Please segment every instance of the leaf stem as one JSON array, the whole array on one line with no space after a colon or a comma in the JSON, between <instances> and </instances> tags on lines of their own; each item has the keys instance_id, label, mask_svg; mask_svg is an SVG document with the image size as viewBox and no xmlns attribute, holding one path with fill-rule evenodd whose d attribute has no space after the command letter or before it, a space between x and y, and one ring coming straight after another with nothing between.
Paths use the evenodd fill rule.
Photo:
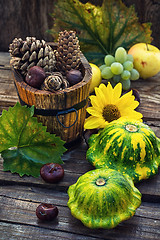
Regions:
<instances>
[{"instance_id":1,"label":"leaf stem","mask_svg":"<svg viewBox=\"0 0 160 240\"><path fill-rule=\"evenodd\" d=\"M147 43L146 42L147 51L149 51L149 48Z\"/></svg>"}]
</instances>

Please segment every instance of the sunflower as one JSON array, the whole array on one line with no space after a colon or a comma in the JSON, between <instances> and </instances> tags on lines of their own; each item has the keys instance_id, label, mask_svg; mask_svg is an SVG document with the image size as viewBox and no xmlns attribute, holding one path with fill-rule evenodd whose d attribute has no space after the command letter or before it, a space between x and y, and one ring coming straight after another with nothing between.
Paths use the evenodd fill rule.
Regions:
<instances>
[{"instance_id":1,"label":"sunflower","mask_svg":"<svg viewBox=\"0 0 160 240\"><path fill-rule=\"evenodd\" d=\"M141 113L134 110L139 104L139 102L134 100L135 98L133 94L132 96L132 90L122 96L121 97L122 89L122 83L118 83L113 89L109 81L107 88L104 84L100 84L98 88L97 86L95 89L95 95L90 96L90 100L92 106L87 108L87 111L91 116L86 119L84 124L84 128L87 129L103 128L110 122L114 120L116 120L122 117L135 119L138 120L142 121L142 119L143 115Z\"/></svg>"}]
</instances>

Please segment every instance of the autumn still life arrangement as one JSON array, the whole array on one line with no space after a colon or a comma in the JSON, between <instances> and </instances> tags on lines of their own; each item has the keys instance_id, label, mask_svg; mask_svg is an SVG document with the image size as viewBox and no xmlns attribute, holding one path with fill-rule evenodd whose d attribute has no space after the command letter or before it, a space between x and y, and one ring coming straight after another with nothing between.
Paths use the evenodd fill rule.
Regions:
<instances>
[{"instance_id":1,"label":"autumn still life arrangement","mask_svg":"<svg viewBox=\"0 0 160 240\"><path fill-rule=\"evenodd\" d=\"M42 40L38 40L34 37L27 37L24 41L20 38L15 38L9 47L11 58L11 63L15 76L15 83L20 101L12 108L3 111L0 121L0 133L1 137L0 150L3 160L4 171L9 171L23 175L37 177L41 176L45 182L55 183L61 180L64 175L62 156L66 150L66 142L73 140L79 135L83 136L83 129L97 131L88 138L88 149L86 153L86 160L94 166L96 170L92 170L79 177L78 181L68 188L69 201L68 205L73 216L82 221L84 225L90 228L114 228L121 222L133 216L136 210L141 205L141 194L134 184L157 174L160 163L160 141L150 127L143 122L143 116L138 110L140 99L138 92L132 88L132 82L140 78L145 79L156 75L160 70L160 50L151 44L152 37L149 23L140 24L137 17L133 6L128 8L120 1L103 1L102 6L96 6L89 3L84 4L77 0L58 0L53 14L54 20L54 27L50 31L57 40L56 44L49 44ZM36 211L37 217L43 220L53 220L58 214L58 208L50 204L41 204Z\"/></svg>"}]
</instances>

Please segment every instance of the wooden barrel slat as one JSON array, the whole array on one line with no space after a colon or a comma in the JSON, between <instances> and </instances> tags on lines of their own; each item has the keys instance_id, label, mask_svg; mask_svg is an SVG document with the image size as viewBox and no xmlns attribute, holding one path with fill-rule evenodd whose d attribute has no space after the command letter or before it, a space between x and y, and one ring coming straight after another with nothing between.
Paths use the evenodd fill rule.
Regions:
<instances>
[{"instance_id":1,"label":"wooden barrel slat","mask_svg":"<svg viewBox=\"0 0 160 240\"><path fill-rule=\"evenodd\" d=\"M26 104L30 106L34 105L36 109L51 110L56 110L61 111L72 108L75 105L87 100L89 93L89 89L92 75L90 66L86 58L81 53L81 71L83 75L83 80L79 83L75 85L65 89L57 91L56 93L52 93L48 91L40 90L33 88L27 84L23 79L18 72L13 69L14 75L14 80L20 100L21 100ZM52 133L54 133L68 143L73 141L82 136L83 132L83 127L86 114L86 104L83 107L72 112L62 115L57 116L62 124L59 123L56 116L49 116L35 115L40 123L41 121L43 125L47 126L47 130ZM76 122L76 111L78 117ZM66 127L62 126L63 123Z\"/></svg>"}]
</instances>

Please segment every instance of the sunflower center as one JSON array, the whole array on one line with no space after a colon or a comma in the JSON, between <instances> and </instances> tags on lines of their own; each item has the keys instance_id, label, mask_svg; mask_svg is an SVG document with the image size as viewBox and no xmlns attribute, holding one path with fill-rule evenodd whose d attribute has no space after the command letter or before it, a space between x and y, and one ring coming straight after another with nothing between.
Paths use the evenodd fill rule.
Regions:
<instances>
[{"instance_id":1,"label":"sunflower center","mask_svg":"<svg viewBox=\"0 0 160 240\"><path fill-rule=\"evenodd\" d=\"M137 132L138 130L138 129L135 125L129 124L125 126L126 130L130 132Z\"/></svg>"},{"instance_id":2,"label":"sunflower center","mask_svg":"<svg viewBox=\"0 0 160 240\"><path fill-rule=\"evenodd\" d=\"M101 178L98 178L96 181L96 185L99 186L104 186L106 183L105 179Z\"/></svg>"},{"instance_id":3,"label":"sunflower center","mask_svg":"<svg viewBox=\"0 0 160 240\"><path fill-rule=\"evenodd\" d=\"M102 115L105 120L106 121L110 122L114 120L116 120L121 117L121 115L119 109L117 108L118 107L112 104L109 104L103 108L103 111Z\"/></svg>"}]
</instances>

